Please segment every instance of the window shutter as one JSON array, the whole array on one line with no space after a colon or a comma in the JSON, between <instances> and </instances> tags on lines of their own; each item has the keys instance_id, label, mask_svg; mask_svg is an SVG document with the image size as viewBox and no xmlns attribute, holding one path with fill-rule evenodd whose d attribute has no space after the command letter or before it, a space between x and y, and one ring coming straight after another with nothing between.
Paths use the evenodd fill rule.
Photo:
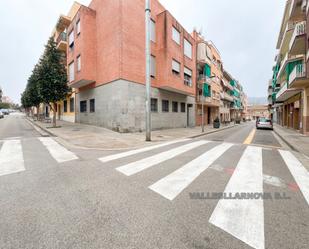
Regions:
<instances>
[{"instance_id":1,"label":"window shutter","mask_svg":"<svg viewBox=\"0 0 309 249\"><path fill-rule=\"evenodd\" d=\"M184 73L192 77L192 70L188 69L189 68L184 67Z\"/></svg>"},{"instance_id":2,"label":"window shutter","mask_svg":"<svg viewBox=\"0 0 309 249\"><path fill-rule=\"evenodd\" d=\"M211 77L211 69L209 65L207 63L204 68L204 75L208 76L206 77Z\"/></svg>"},{"instance_id":3,"label":"window shutter","mask_svg":"<svg viewBox=\"0 0 309 249\"><path fill-rule=\"evenodd\" d=\"M172 60L172 70L177 71L175 72L180 72L180 63L174 60Z\"/></svg>"}]
</instances>

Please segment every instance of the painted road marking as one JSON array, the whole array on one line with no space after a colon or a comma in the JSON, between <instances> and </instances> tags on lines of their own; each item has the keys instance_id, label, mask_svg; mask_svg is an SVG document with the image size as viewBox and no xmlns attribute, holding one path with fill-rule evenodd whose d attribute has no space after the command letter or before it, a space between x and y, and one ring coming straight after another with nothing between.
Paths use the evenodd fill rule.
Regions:
<instances>
[{"instance_id":1,"label":"painted road marking","mask_svg":"<svg viewBox=\"0 0 309 249\"><path fill-rule=\"evenodd\" d=\"M289 169L300 189L303 194L303 195L306 200L308 205L309 205L309 173L301 163L290 151L280 150L279 151L279 152L285 163Z\"/></svg>"},{"instance_id":2,"label":"painted road marking","mask_svg":"<svg viewBox=\"0 0 309 249\"><path fill-rule=\"evenodd\" d=\"M171 145L176 143L183 142L190 140L191 139L182 139L180 140L176 140L168 142L155 145L134 150L124 152L111 155L99 158L100 161L105 163L106 162L107 162L125 157L148 151L159 148L164 146Z\"/></svg>"},{"instance_id":3,"label":"painted road marking","mask_svg":"<svg viewBox=\"0 0 309 249\"><path fill-rule=\"evenodd\" d=\"M209 143L209 141L201 140L199 141L198 141L183 145L173 149L160 153L150 157L145 158L141 160L116 168L118 171L128 176L135 174L143 170L151 167L165 161L173 158L183 153L193 149L199 146Z\"/></svg>"},{"instance_id":4,"label":"painted road marking","mask_svg":"<svg viewBox=\"0 0 309 249\"><path fill-rule=\"evenodd\" d=\"M284 180L278 177L269 175L263 174L263 182L266 184L271 185L277 187L286 187L287 185ZM232 171L232 168L225 168L222 166L218 164L214 164L209 167L209 168L214 170L220 172L226 171L226 173L229 173L229 171ZM263 149L264 151L264 148Z\"/></svg>"},{"instance_id":5,"label":"painted road marking","mask_svg":"<svg viewBox=\"0 0 309 249\"><path fill-rule=\"evenodd\" d=\"M164 178L163 178L149 187L152 190L166 198L172 200L186 188L190 184L203 172L217 159L232 146L232 144L224 143L217 146L208 151L185 165Z\"/></svg>"},{"instance_id":6,"label":"painted road marking","mask_svg":"<svg viewBox=\"0 0 309 249\"><path fill-rule=\"evenodd\" d=\"M53 139L49 137L40 137L39 139L42 143L47 149L53 158L59 163L78 159L78 157L73 153L62 146Z\"/></svg>"},{"instance_id":7,"label":"painted road marking","mask_svg":"<svg viewBox=\"0 0 309 249\"><path fill-rule=\"evenodd\" d=\"M243 143L244 144L251 144L256 132L256 131L255 127L250 133Z\"/></svg>"},{"instance_id":8,"label":"painted road marking","mask_svg":"<svg viewBox=\"0 0 309 249\"><path fill-rule=\"evenodd\" d=\"M264 208L262 199L251 199L237 200L221 199L217 205L209 220L209 222L234 236L254 248L260 249L264 249ZM263 193L262 155L262 148L250 146L248 146L244 152L232 176L225 189L225 193L235 195L235 193Z\"/></svg>"},{"instance_id":9,"label":"painted road marking","mask_svg":"<svg viewBox=\"0 0 309 249\"><path fill-rule=\"evenodd\" d=\"M263 180L266 184L278 187L285 187L286 185L284 181L278 177L268 175L264 174L263 176Z\"/></svg>"},{"instance_id":10,"label":"painted road marking","mask_svg":"<svg viewBox=\"0 0 309 249\"><path fill-rule=\"evenodd\" d=\"M24 163L22 148L21 141L19 140L9 140L4 142L1 148L0 153L0 176L19 172L25 170Z\"/></svg>"}]
</instances>

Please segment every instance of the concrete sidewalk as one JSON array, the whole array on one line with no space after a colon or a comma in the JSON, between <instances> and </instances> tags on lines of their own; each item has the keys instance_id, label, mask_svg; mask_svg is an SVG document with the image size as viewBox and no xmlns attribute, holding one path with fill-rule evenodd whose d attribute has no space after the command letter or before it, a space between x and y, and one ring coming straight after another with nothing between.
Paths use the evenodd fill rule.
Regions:
<instances>
[{"instance_id":1,"label":"concrete sidewalk","mask_svg":"<svg viewBox=\"0 0 309 249\"><path fill-rule=\"evenodd\" d=\"M63 140L70 145L76 147L86 149L114 150L138 148L158 142L166 141L183 138L192 138L208 134L233 127L235 126L234 123L229 125L225 125L218 129L215 129L210 126L205 126L205 132L201 134L201 127L168 129L152 131L152 142L145 142L145 133L118 133L105 128L83 124L66 122L57 120L57 124L58 128L52 128L52 123L45 123L38 121L34 121L30 118L26 118L35 126L42 130L42 136L47 133L53 136L55 136Z\"/></svg>"},{"instance_id":2,"label":"concrete sidewalk","mask_svg":"<svg viewBox=\"0 0 309 249\"><path fill-rule=\"evenodd\" d=\"M274 130L277 135L294 150L303 154L309 157L309 136L307 136L303 135L296 131L291 129L285 128L277 124L274 124Z\"/></svg>"}]
</instances>

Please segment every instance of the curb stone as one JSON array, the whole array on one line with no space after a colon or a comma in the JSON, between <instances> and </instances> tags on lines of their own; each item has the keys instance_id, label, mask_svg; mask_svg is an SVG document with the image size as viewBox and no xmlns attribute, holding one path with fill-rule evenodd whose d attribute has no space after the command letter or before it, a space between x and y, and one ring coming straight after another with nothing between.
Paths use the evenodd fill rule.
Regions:
<instances>
[{"instance_id":1,"label":"curb stone","mask_svg":"<svg viewBox=\"0 0 309 249\"><path fill-rule=\"evenodd\" d=\"M286 140L275 128L273 130L286 144L293 150L300 153L300 151L288 141L287 142L287 138Z\"/></svg>"},{"instance_id":2,"label":"curb stone","mask_svg":"<svg viewBox=\"0 0 309 249\"><path fill-rule=\"evenodd\" d=\"M26 117L26 121L27 119L29 123L30 121L30 124L34 126L35 129L39 132L41 136L45 137L49 136L56 137L56 135L49 131L45 128L39 125L32 120L30 118ZM46 133L48 134L43 134Z\"/></svg>"},{"instance_id":3,"label":"curb stone","mask_svg":"<svg viewBox=\"0 0 309 249\"><path fill-rule=\"evenodd\" d=\"M230 126L229 126L217 129L218 130L214 130L206 132L200 134L187 137L188 138L195 138L203 136L214 133L222 131L228 129L238 126L235 124Z\"/></svg>"}]
</instances>

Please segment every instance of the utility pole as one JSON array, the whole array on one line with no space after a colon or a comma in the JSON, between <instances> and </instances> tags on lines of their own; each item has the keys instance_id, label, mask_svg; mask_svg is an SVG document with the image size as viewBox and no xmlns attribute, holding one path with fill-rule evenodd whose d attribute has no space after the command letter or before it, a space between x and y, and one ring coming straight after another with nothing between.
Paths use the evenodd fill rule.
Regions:
<instances>
[{"instance_id":1,"label":"utility pole","mask_svg":"<svg viewBox=\"0 0 309 249\"><path fill-rule=\"evenodd\" d=\"M145 0L145 38L146 36L145 47L146 67L146 101L145 105L146 104L145 108L146 112L146 141L151 141L151 121L150 104L151 106L150 100L151 102L150 95L151 87L150 66L151 61L150 46L150 28L151 30L150 21L151 13L150 4L150 0Z\"/></svg>"}]
</instances>

